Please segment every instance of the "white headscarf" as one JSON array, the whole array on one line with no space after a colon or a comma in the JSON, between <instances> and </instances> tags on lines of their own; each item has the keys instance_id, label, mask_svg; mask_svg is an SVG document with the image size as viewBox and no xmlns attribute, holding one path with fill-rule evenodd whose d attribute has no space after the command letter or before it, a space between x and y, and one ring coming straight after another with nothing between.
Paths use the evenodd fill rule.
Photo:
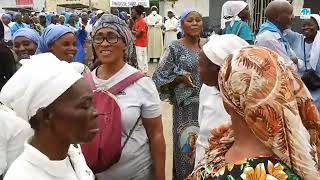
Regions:
<instances>
[{"instance_id":1,"label":"white headscarf","mask_svg":"<svg viewBox=\"0 0 320 180\"><path fill-rule=\"evenodd\" d=\"M320 54L320 31L318 30L317 34L314 40L311 50L310 60L309 62L311 67L315 70L319 60ZM318 25L319 28L320 26L320 16L317 14L312 14L311 17L315 19Z\"/></svg>"},{"instance_id":2,"label":"white headscarf","mask_svg":"<svg viewBox=\"0 0 320 180\"><path fill-rule=\"evenodd\" d=\"M224 62L226 57L231 54L235 51L244 47L249 46L249 44L244 40L237 36L233 34L225 34L223 35L212 35L209 40L203 47L203 51L206 56L215 64L219 66L221 66Z\"/></svg>"},{"instance_id":3,"label":"white headscarf","mask_svg":"<svg viewBox=\"0 0 320 180\"><path fill-rule=\"evenodd\" d=\"M65 61L61 61L51 53L45 53L32 56L30 59L20 61L23 65L4 86L0 94L0 101L4 104L16 111L17 115L26 120L30 120L30 118L36 114L37 110L46 107L52 103L78 80L83 77L78 73L77 73L71 65Z\"/></svg>"},{"instance_id":4,"label":"white headscarf","mask_svg":"<svg viewBox=\"0 0 320 180\"><path fill-rule=\"evenodd\" d=\"M248 4L246 2L242 1L228 1L223 4L221 14L221 29L225 29L226 27L226 22L227 22L231 21L230 25L232 26L235 20L239 19L238 14L247 7Z\"/></svg>"}]
</instances>

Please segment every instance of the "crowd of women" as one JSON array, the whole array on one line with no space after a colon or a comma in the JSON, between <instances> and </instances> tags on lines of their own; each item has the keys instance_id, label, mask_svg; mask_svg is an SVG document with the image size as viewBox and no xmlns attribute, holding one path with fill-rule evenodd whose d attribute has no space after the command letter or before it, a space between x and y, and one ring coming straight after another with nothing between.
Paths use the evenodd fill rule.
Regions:
<instances>
[{"instance_id":1,"label":"crowd of women","mask_svg":"<svg viewBox=\"0 0 320 180\"><path fill-rule=\"evenodd\" d=\"M0 95L0 179L11 180L25 179L102 180L164 180L166 152L161 115L160 100L171 102L173 109L172 129L173 135L173 179L304 179L309 180L320 179L319 162L320 134L319 97L320 61L319 37L320 15L314 15L303 21L302 35L289 29L292 16L292 5L284 0L277 0L270 3L266 9L266 22L262 24L259 32L255 38L248 24L249 15L248 5L241 1L228 1L223 5L221 26L225 35L213 35L207 39L201 38L203 23L201 13L187 9L180 17L179 22L183 37L167 46L151 79L130 64L135 55L132 50L135 40L142 36L143 29L136 23L132 31L126 22L118 16L110 14L101 15L96 18L90 33L90 45L94 50L96 62L91 70L86 65L73 61L79 50L77 44L88 38L85 27L79 29L71 25L73 21L68 20L70 25L52 24L44 28L40 36L36 31L29 28L18 28L13 35L13 50L7 47L4 37L4 25L0 22L0 57L8 63L3 67L2 88ZM102 124L112 124L117 117L121 123L119 144L113 147L121 146L120 155L115 162L107 165L102 145L98 147L98 163L106 165L98 170L89 162L94 154L86 154L83 147L98 136L105 141L100 144L115 142L99 136L104 135ZM100 112L105 99L96 94L101 92L115 102L106 107L112 111ZM142 11L140 7L133 7L133 17L141 20ZM135 74L143 74L138 78L131 80ZM116 111L119 107L119 114L109 114ZM112 133L118 132L115 128Z\"/></svg>"}]
</instances>

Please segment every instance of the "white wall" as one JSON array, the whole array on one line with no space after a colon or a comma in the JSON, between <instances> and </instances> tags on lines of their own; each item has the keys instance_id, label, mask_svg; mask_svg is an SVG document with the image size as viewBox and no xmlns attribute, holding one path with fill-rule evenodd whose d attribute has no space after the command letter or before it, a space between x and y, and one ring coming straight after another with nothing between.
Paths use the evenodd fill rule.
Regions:
<instances>
[{"instance_id":1,"label":"white wall","mask_svg":"<svg viewBox=\"0 0 320 180\"><path fill-rule=\"evenodd\" d=\"M172 9L175 13L175 14L178 18L182 13L183 11L187 9L194 10L201 13L203 17L209 16L209 0L181 0L175 1L175 3L172 2L174 1L168 1L164 0L166 1L160 2L160 12L159 12L162 16L166 16L167 12L167 10Z\"/></svg>"}]
</instances>

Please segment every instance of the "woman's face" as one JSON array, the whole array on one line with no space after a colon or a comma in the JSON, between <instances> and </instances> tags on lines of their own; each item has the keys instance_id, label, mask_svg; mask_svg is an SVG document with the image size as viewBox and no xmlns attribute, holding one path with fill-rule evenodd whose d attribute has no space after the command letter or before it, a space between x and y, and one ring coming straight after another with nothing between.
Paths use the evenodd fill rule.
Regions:
<instances>
[{"instance_id":1,"label":"woman's face","mask_svg":"<svg viewBox=\"0 0 320 180\"><path fill-rule=\"evenodd\" d=\"M48 118L47 126L53 135L63 142L67 143L74 144L89 142L92 140L98 131L97 114L95 110L92 105L93 96L92 91L86 80L80 79L63 94L52 104L49 107L48 114Z\"/></svg>"},{"instance_id":2,"label":"woman's face","mask_svg":"<svg viewBox=\"0 0 320 180\"><path fill-rule=\"evenodd\" d=\"M15 38L13 44L13 49L17 55L20 60L22 59L29 58L30 56L35 54L37 48L37 44L36 44L32 41L29 39L25 37L20 37L22 36Z\"/></svg>"},{"instance_id":3,"label":"woman's face","mask_svg":"<svg viewBox=\"0 0 320 180\"><path fill-rule=\"evenodd\" d=\"M94 35L93 40L93 45L97 56L99 61L103 64L111 64L116 63L120 61L124 61L124 53L126 49L126 46L118 32L114 31L113 29L107 28L102 28Z\"/></svg>"},{"instance_id":4,"label":"woman's face","mask_svg":"<svg viewBox=\"0 0 320 180\"><path fill-rule=\"evenodd\" d=\"M316 36L317 32L319 29L318 25L314 19L312 17L311 19L305 20L303 22L302 27L303 35L307 38L314 38Z\"/></svg>"},{"instance_id":5,"label":"woman's face","mask_svg":"<svg viewBox=\"0 0 320 180\"><path fill-rule=\"evenodd\" d=\"M76 46L76 39L74 34L72 33L66 33L66 34L60 37L60 38L53 42L54 43L50 46L49 47L49 51L51 52L61 60L69 62L72 62L75 55L77 51Z\"/></svg>"},{"instance_id":6,"label":"woman's face","mask_svg":"<svg viewBox=\"0 0 320 180\"><path fill-rule=\"evenodd\" d=\"M198 36L200 36L203 28L203 24L202 17L198 12L191 12L184 20L182 26L183 29L185 33L185 35L193 37Z\"/></svg>"},{"instance_id":7,"label":"woman's face","mask_svg":"<svg viewBox=\"0 0 320 180\"><path fill-rule=\"evenodd\" d=\"M199 62L200 74L202 80L204 84L205 84L208 86L218 86L218 75L220 68L220 67L211 62L204 53L205 52L201 51L200 54Z\"/></svg>"},{"instance_id":8,"label":"woman's face","mask_svg":"<svg viewBox=\"0 0 320 180\"><path fill-rule=\"evenodd\" d=\"M62 25L64 25L65 19L64 17L59 17L59 23Z\"/></svg>"},{"instance_id":9,"label":"woman's face","mask_svg":"<svg viewBox=\"0 0 320 180\"><path fill-rule=\"evenodd\" d=\"M249 6L246 6L245 9L244 9L237 15L243 20L249 20L250 19L250 15Z\"/></svg>"}]
</instances>

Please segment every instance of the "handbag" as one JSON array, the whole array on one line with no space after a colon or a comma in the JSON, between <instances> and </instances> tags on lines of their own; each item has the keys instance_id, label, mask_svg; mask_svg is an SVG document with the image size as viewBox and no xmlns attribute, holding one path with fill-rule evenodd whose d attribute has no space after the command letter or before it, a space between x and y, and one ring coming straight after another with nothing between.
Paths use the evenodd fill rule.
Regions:
<instances>
[{"instance_id":1,"label":"handbag","mask_svg":"<svg viewBox=\"0 0 320 180\"><path fill-rule=\"evenodd\" d=\"M305 41L304 44L304 59L305 67L305 71L302 77L301 78L304 83L308 89L312 91L316 90L320 88L320 78L312 68L308 69L307 64L305 48Z\"/></svg>"}]
</instances>

